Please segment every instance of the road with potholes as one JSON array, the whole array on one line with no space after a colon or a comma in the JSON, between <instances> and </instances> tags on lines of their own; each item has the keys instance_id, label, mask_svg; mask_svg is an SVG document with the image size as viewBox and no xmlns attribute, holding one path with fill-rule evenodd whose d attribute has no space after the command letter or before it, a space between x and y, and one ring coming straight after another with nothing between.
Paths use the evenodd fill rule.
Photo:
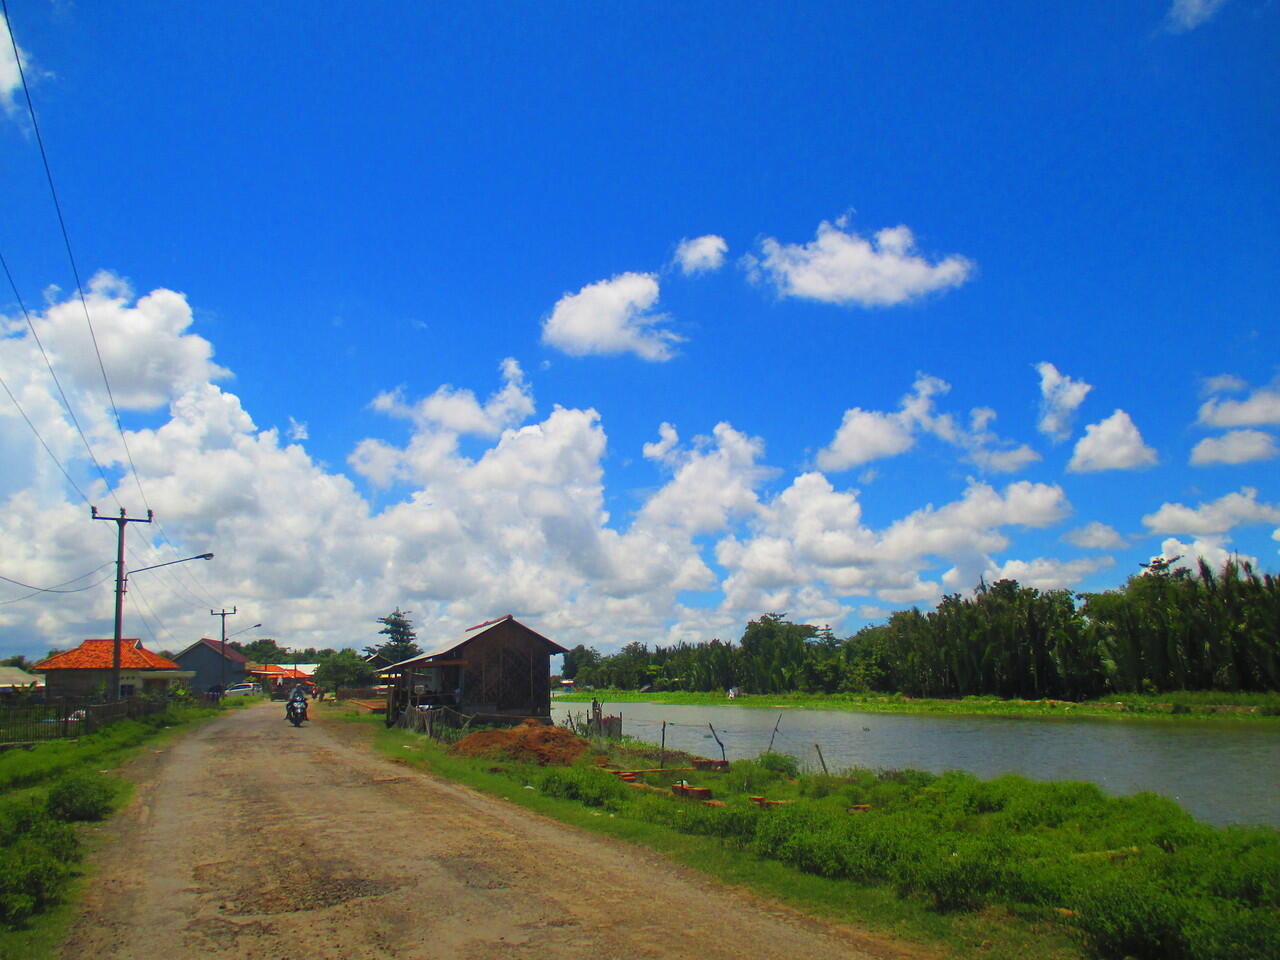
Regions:
<instances>
[{"instance_id":1,"label":"road with potholes","mask_svg":"<svg viewBox=\"0 0 1280 960\"><path fill-rule=\"evenodd\" d=\"M264 703L228 713L133 761L128 775L140 784L130 804L104 828L110 839L99 849L84 904L61 951L66 960L173 960L188 957L229 957L280 960L504 960L508 958L769 960L918 958L922 953L845 926L829 924L744 892L730 889L642 849L562 825L500 800L391 762L372 752L366 728L330 719L296 729L285 722L280 704Z\"/></svg>"}]
</instances>

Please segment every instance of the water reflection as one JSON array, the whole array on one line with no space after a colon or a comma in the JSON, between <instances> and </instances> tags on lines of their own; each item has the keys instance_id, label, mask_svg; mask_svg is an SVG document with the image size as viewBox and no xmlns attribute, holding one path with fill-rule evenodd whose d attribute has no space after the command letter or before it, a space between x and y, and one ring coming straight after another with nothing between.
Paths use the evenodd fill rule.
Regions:
<instances>
[{"instance_id":1,"label":"water reflection","mask_svg":"<svg viewBox=\"0 0 1280 960\"><path fill-rule=\"evenodd\" d=\"M719 758L720 749L706 726L712 722L730 760L754 757L765 750L777 723L774 750L796 756L808 769L818 769L817 743L829 768L916 768L938 773L951 769L965 769L984 779L1012 772L1040 780L1089 780L1115 795L1149 791L1172 797L1199 819L1219 826L1230 823L1280 825L1280 730L1269 723L1191 722L1149 724L1133 722L873 714L793 709L767 710L727 706L701 707L629 703L605 705L606 714L622 713L627 735L657 743L665 720L667 747ZM584 713L587 703L553 703L553 714L559 721L567 712Z\"/></svg>"}]
</instances>

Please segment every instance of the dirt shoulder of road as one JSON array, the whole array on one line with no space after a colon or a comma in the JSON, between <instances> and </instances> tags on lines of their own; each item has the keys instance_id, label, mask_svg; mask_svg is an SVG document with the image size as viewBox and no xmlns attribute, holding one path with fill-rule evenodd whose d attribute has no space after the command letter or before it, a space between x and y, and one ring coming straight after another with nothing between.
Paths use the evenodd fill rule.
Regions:
<instances>
[{"instance_id":1,"label":"dirt shoulder of road","mask_svg":"<svg viewBox=\"0 0 1280 960\"><path fill-rule=\"evenodd\" d=\"M881 960L919 960L937 953L822 920L739 889L729 888L646 849L561 824L511 804L385 759L373 751L368 725L320 721L295 729L285 723L278 705L264 703L219 718L133 760L124 772L138 784L130 804L106 826L82 909L61 951L64 958L148 960L218 956L287 960L386 958L472 960L554 956L562 960L801 958Z\"/></svg>"}]
</instances>

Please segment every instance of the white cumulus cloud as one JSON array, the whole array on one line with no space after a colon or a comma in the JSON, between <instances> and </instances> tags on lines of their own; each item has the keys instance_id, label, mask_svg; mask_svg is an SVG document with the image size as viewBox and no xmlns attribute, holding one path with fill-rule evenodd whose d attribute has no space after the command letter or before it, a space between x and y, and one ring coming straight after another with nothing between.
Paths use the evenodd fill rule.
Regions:
<instances>
[{"instance_id":1,"label":"white cumulus cloud","mask_svg":"<svg viewBox=\"0 0 1280 960\"><path fill-rule=\"evenodd\" d=\"M1074 586L1090 574L1114 565L1114 559L1108 556L1064 561L1051 558L1037 558L1031 561L1011 560L997 566L991 566L985 576L988 583L1003 579L1017 580L1020 585L1041 590L1057 590Z\"/></svg>"},{"instance_id":2,"label":"white cumulus cloud","mask_svg":"<svg viewBox=\"0 0 1280 960\"><path fill-rule=\"evenodd\" d=\"M1167 22L1170 28L1177 32L1189 31L1203 24L1213 17L1227 0L1174 0L1167 14Z\"/></svg>"},{"instance_id":3,"label":"white cumulus cloud","mask_svg":"<svg viewBox=\"0 0 1280 960\"><path fill-rule=\"evenodd\" d=\"M909 450L915 443L913 425L903 412L889 413L863 410L855 407L846 411L834 438L828 446L819 451L817 458L818 466L825 470L836 471L845 470L869 461L899 454Z\"/></svg>"},{"instance_id":4,"label":"white cumulus cloud","mask_svg":"<svg viewBox=\"0 0 1280 960\"><path fill-rule=\"evenodd\" d=\"M1247 429L1231 430L1222 436L1205 438L1198 442L1191 452L1190 461L1192 465L1204 465L1217 463L1238 464L1272 459L1280 453L1274 436L1259 430Z\"/></svg>"},{"instance_id":5,"label":"white cumulus cloud","mask_svg":"<svg viewBox=\"0 0 1280 960\"><path fill-rule=\"evenodd\" d=\"M869 239L847 229L847 217L833 223L824 221L819 225L815 239L805 244L783 244L771 237L761 241L761 256L750 256L745 261L753 277L767 277L781 295L844 305L883 306L898 304L934 292L963 284L974 272L974 263L961 255L951 255L932 263L917 252L913 232L904 225L880 230Z\"/></svg>"},{"instance_id":6,"label":"white cumulus cloud","mask_svg":"<svg viewBox=\"0 0 1280 960\"><path fill-rule=\"evenodd\" d=\"M912 449L920 432L931 435L966 452L966 459L990 473L1014 472L1039 459L1040 455L1029 447L1003 439L989 429L996 416L995 411L984 406L970 410L968 429L957 423L953 414L937 412L935 399L950 392L950 384L938 378L921 373L900 403L900 409L889 413L855 407L846 411L832 441L817 453L816 464L825 471L842 471L876 459L898 455Z\"/></svg>"},{"instance_id":7,"label":"white cumulus cloud","mask_svg":"<svg viewBox=\"0 0 1280 960\"><path fill-rule=\"evenodd\" d=\"M1242 525L1280 523L1280 505L1259 502L1257 488L1244 487L1239 491L1192 508L1180 503L1165 503L1156 511L1141 518L1144 524L1152 533L1205 535L1220 534Z\"/></svg>"},{"instance_id":8,"label":"white cumulus cloud","mask_svg":"<svg viewBox=\"0 0 1280 960\"><path fill-rule=\"evenodd\" d=\"M1099 521L1092 521L1084 526L1068 532L1061 539L1071 544L1082 548L1101 549L1114 549L1126 547L1128 542L1112 527Z\"/></svg>"},{"instance_id":9,"label":"white cumulus cloud","mask_svg":"<svg viewBox=\"0 0 1280 960\"><path fill-rule=\"evenodd\" d=\"M14 47L7 22L0 18L0 104L8 115L12 115L18 110L19 104L18 94L21 89L21 74L19 68L19 61L15 59L13 51ZM29 59L26 51L18 46L18 52L23 70L29 70Z\"/></svg>"},{"instance_id":10,"label":"white cumulus cloud","mask_svg":"<svg viewBox=\"0 0 1280 960\"><path fill-rule=\"evenodd\" d=\"M90 280L85 301L94 330L92 338L79 298L70 298L54 304L32 320L43 342L53 352L55 368L65 384L89 393L104 392L98 354L108 372L116 405L127 410L155 410L195 385L228 376L228 372L212 362L213 347L205 338L187 331L195 319L184 294L159 288L136 300L127 281L109 272L99 272Z\"/></svg>"},{"instance_id":11,"label":"white cumulus cloud","mask_svg":"<svg viewBox=\"0 0 1280 960\"><path fill-rule=\"evenodd\" d=\"M1162 541L1160 557L1166 560L1178 560L1173 564L1174 568L1185 568L1195 571L1202 559L1211 569L1222 569L1229 561L1239 565L1246 563L1256 567L1258 563L1257 558L1228 549L1229 538L1217 537L1209 537L1197 538L1190 543L1184 543L1173 536Z\"/></svg>"},{"instance_id":12,"label":"white cumulus cloud","mask_svg":"<svg viewBox=\"0 0 1280 960\"><path fill-rule=\"evenodd\" d=\"M1056 442L1067 440L1071 433L1071 420L1093 386L1081 380L1076 380L1060 373L1054 364L1040 361L1035 367L1040 377L1041 405L1038 429Z\"/></svg>"},{"instance_id":13,"label":"white cumulus cloud","mask_svg":"<svg viewBox=\"0 0 1280 960\"><path fill-rule=\"evenodd\" d=\"M648 361L666 361L673 356L673 345L683 338L659 325L667 320L666 315L648 312L658 301L660 290L656 274L625 273L606 280L589 284L576 293L563 295L543 325L542 342L573 356L632 353Z\"/></svg>"},{"instance_id":14,"label":"white cumulus cloud","mask_svg":"<svg viewBox=\"0 0 1280 960\"><path fill-rule=\"evenodd\" d=\"M1280 424L1280 389L1269 387L1256 389L1244 400L1223 399L1215 396L1208 399L1200 408L1198 419L1201 424L1218 427L1241 427Z\"/></svg>"},{"instance_id":15,"label":"white cumulus cloud","mask_svg":"<svg viewBox=\"0 0 1280 960\"><path fill-rule=\"evenodd\" d=\"M720 269L724 263L728 247L725 239L713 233L692 239L682 239L676 248L675 261L686 276Z\"/></svg>"},{"instance_id":16,"label":"white cumulus cloud","mask_svg":"<svg viewBox=\"0 0 1280 960\"><path fill-rule=\"evenodd\" d=\"M1156 451L1145 444L1138 429L1125 411L1118 409L1112 415L1099 423L1086 426L1086 435L1077 442L1067 468L1069 472L1083 473L1110 470L1133 470L1151 466L1159 462Z\"/></svg>"}]
</instances>

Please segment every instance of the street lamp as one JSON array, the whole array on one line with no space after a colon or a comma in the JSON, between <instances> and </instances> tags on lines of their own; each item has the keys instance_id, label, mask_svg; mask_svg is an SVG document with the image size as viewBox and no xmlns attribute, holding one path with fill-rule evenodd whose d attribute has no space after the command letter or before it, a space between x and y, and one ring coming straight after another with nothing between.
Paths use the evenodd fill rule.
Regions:
<instances>
[{"instance_id":1,"label":"street lamp","mask_svg":"<svg viewBox=\"0 0 1280 960\"><path fill-rule=\"evenodd\" d=\"M221 679L220 681L224 696L226 691L226 641L239 635L262 626L262 623L255 624L238 631L230 635L225 635L225 617L222 621L224 634L221 647Z\"/></svg>"},{"instance_id":2,"label":"street lamp","mask_svg":"<svg viewBox=\"0 0 1280 960\"><path fill-rule=\"evenodd\" d=\"M127 591L128 575L197 559L208 560L215 556L212 552L131 570L126 573L123 566L123 548L121 548L118 568L113 643L112 679L111 694L113 700L120 700L120 681L123 605L124 596Z\"/></svg>"},{"instance_id":3,"label":"street lamp","mask_svg":"<svg viewBox=\"0 0 1280 960\"><path fill-rule=\"evenodd\" d=\"M233 607L232 611L223 610L218 612L210 611L211 616L219 616L221 620L220 674L221 695L226 693L226 645L228 637L226 630L226 617L237 613L237 608ZM262 626L262 624L258 623L231 634L232 637Z\"/></svg>"}]
</instances>

